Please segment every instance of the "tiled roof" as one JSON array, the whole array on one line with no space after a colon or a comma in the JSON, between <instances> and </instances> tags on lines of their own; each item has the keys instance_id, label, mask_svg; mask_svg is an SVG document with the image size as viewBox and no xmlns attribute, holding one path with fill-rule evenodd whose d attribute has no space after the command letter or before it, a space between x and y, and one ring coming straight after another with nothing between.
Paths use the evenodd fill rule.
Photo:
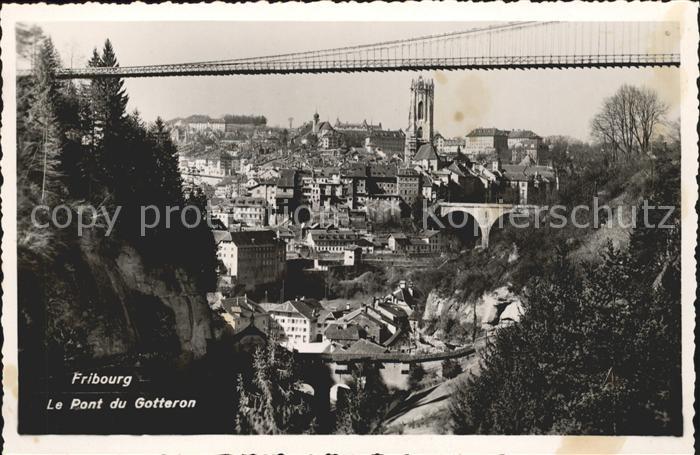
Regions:
<instances>
[{"instance_id":1,"label":"tiled roof","mask_svg":"<svg viewBox=\"0 0 700 455\"><path fill-rule=\"evenodd\" d=\"M535 166L511 165L503 164L501 167L505 177L512 180L517 180L533 178L537 175L542 178L548 180L553 180L556 178L556 174L552 168L545 166Z\"/></svg>"},{"instance_id":2,"label":"tiled roof","mask_svg":"<svg viewBox=\"0 0 700 455\"><path fill-rule=\"evenodd\" d=\"M447 168L448 170L457 175L461 177L465 177L466 173L460 168L459 164L453 161Z\"/></svg>"},{"instance_id":3,"label":"tiled roof","mask_svg":"<svg viewBox=\"0 0 700 455\"><path fill-rule=\"evenodd\" d=\"M509 138L514 139L536 139L541 137L537 135L537 134L529 130L512 130L508 135Z\"/></svg>"},{"instance_id":4,"label":"tiled roof","mask_svg":"<svg viewBox=\"0 0 700 455\"><path fill-rule=\"evenodd\" d=\"M353 321L361 321L359 325L361 326L365 326L369 324L372 324L377 327L381 327L384 323L382 321L368 314L365 308L362 307L358 309L347 314L343 316L340 320L347 323L357 323Z\"/></svg>"},{"instance_id":5,"label":"tiled roof","mask_svg":"<svg viewBox=\"0 0 700 455\"><path fill-rule=\"evenodd\" d=\"M368 175L375 177L396 177L397 169L395 165L372 164L368 168Z\"/></svg>"},{"instance_id":6,"label":"tiled roof","mask_svg":"<svg viewBox=\"0 0 700 455\"><path fill-rule=\"evenodd\" d=\"M405 133L401 130L372 130L369 135L370 138L377 137L392 138L401 139L405 138Z\"/></svg>"},{"instance_id":7,"label":"tiled roof","mask_svg":"<svg viewBox=\"0 0 700 455\"><path fill-rule=\"evenodd\" d=\"M400 167L399 169L398 167L397 175L402 176L415 176L417 177L419 175L418 172L411 168L404 167Z\"/></svg>"},{"instance_id":8,"label":"tiled roof","mask_svg":"<svg viewBox=\"0 0 700 455\"><path fill-rule=\"evenodd\" d=\"M299 311L293 307L289 301L282 303L278 303L270 302L260 303L259 305L264 311L269 312L297 313Z\"/></svg>"},{"instance_id":9,"label":"tiled roof","mask_svg":"<svg viewBox=\"0 0 700 455\"><path fill-rule=\"evenodd\" d=\"M274 232L270 230L261 230L257 231L248 231L230 232L229 234L232 242L239 246L246 245L265 245L274 244L276 241Z\"/></svg>"},{"instance_id":10,"label":"tiled roof","mask_svg":"<svg viewBox=\"0 0 700 455\"><path fill-rule=\"evenodd\" d=\"M359 327L353 325L349 325L346 329L337 324L332 324L325 330L324 335L325 337L331 340L359 340Z\"/></svg>"},{"instance_id":11,"label":"tiled roof","mask_svg":"<svg viewBox=\"0 0 700 455\"><path fill-rule=\"evenodd\" d=\"M412 307L415 302L414 296L410 293L408 289L400 288L396 290L391 294L398 300L406 303ZM414 293L416 292L414 289Z\"/></svg>"},{"instance_id":12,"label":"tiled roof","mask_svg":"<svg viewBox=\"0 0 700 455\"><path fill-rule=\"evenodd\" d=\"M295 183L295 179L296 171L292 169L281 169L279 172L279 176L276 184L280 187L293 187Z\"/></svg>"},{"instance_id":13,"label":"tiled roof","mask_svg":"<svg viewBox=\"0 0 700 455\"><path fill-rule=\"evenodd\" d=\"M373 246L373 243L368 240L363 238L360 238L355 241L356 246L365 247Z\"/></svg>"},{"instance_id":14,"label":"tiled roof","mask_svg":"<svg viewBox=\"0 0 700 455\"><path fill-rule=\"evenodd\" d=\"M250 197L238 197L230 199L230 204L236 206L261 206L266 204L266 199L262 198Z\"/></svg>"},{"instance_id":15,"label":"tiled roof","mask_svg":"<svg viewBox=\"0 0 700 455\"><path fill-rule=\"evenodd\" d=\"M444 145L447 146L464 146L465 142L464 138L447 138L445 139L444 140Z\"/></svg>"},{"instance_id":16,"label":"tiled roof","mask_svg":"<svg viewBox=\"0 0 700 455\"><path fill-rule=\"evenodd\" d=\"M238 307L242 310L253 313L258 312L262 312L264 311L258 304L244 296L240 296L236 297L232 297L223 299L221 303L224 309L231 314L235 314L234 308Z\"/></svg>"},{"instance_id":17,"label":"tiled roof","mask_svg":"<svg viewBox=\"0 0 700 455\"><path fill-rule=\"evenodd\" d=\"M287 301L283 303L262 303L258 305L262 309L267 312L276 312L298 314L314 322L319 313L311 301L299 300L295 300L293 301Z\"/></svg>"},{"instance_id":18,"label":"tiled roof","mask_svg":"<svg viewBox=\"0 0 700 455\"><path fill-rule=\"evenodd\" d=\"M410 342L409 333L402 330L397 330L391 337L383 342L383 345L389 347L398 344L402 342Z\"/></svg>"},{"instance_id":19,"label":"tiled roof","mask_svg":"<svg viewBox=\"0 0 700 455\"><path fill-rule=\"evenodd\" d=\"M393 315L397 317L402 317L405 313L401 310L399 310L389 305L380 304L380 307Z\"/></svg>"},{"instance_id":20,"label":"tiled roof","mask_svg":"<svg viewBox=\"0 0 700 455\"><path fill-rule=\"evenodd\" d=\"M413 157L413 161L432 160L438 160L439 158L435 149L431 144L423 144L419 149L415 156Z\"/></svg>"},{"instance_id":21,"label":"tiled roof","mask_svg":"<svg viewBox=\"0 0 700 455\"><path fill-rule=\"evenodd\" d=\"M341 176L346 177L366 177L367 173L367 169L364 165L356 164L341 170Z\"/></svg>"},{"instance_id":22,"label":"tiled roof","mask_svg":"<svg viewBox=\"0 0 700 455\"><path fill-rule=\"evenodd\" d=\"M310 230L309 233L314 241L320 241L318 240L327 241L355 241L359 238L359 234L349 230L338 231L316 230Z\"/></svg>"},{"instance_id":23,"label":"tiled roof","mask_svg":"<svg viewBox=\"0 0 700 455\"><path fill-rule=\"evenodd\" d=\"M344 352L359 354L363 354L365 353L370 354L379 353L383 353L388 352L386 348L371 341L366 339L360 339L354 343Z\"/></svg>"},{"instance_id":24,"label":"tiled roof","mask_svg":"<svg viewBox=\"0 0 700 455\"><path fill-rule=\"evenodd\" d=\"M367 122L368 121L364 120L360 123L350 123L352 122L343 123L338 119L336 119L335 127L339 129L381 129L382 127L381 123L375 125Z\"/></svg>"},{"instance_id":25,"label":"tiled roof","mask_svg":"<svg viewBox=\"0 0 700 455\"><path fill-rule=\"evenodd\" d=\"M508 131L502 130L495 128L476 128L469 133L466 137L474 137L497 136L506 136L509 134Z\"/></svg>"},{"instance_id":26,"label":"tiled roof","mask_svg":"<svg viewBox=\"0 0 700 455\"><path fill-rule=\"evenodd\" d=\"M318 310L313 307L305 301L301 300L295 300L290 302L293 307L301 314L306 318L312 321L317 319L319 313Z\"/></svg>"},{"instance_id":27,"label":"tiled roof","mask_svg":"<svg viewBox=\"0 0 700 455\"><path fill-rule=\"evenodd\" d=\"M231 233L228 231L213 230L212 232L214 237L214 241L216 245L223 241L231 241Z\"/></svg>"},{"instance_id":28,"label":"tiled roof","mask_svg":"<svg viewBox=\"0 0 700 455\"><path fill-rule=\"evenodd\" d=\"M317 321L320 322L324 322L329 319L335 320L343 316L343 310L336 310L328 309L324 308L319 311L319 315Z\"/></svg>"},{"instance_id":29,"label":"tiled roof","mask_svg":"<svg viewBox=\"0 0 700 455\"><path fill-rule=\"evenodd\" d=\"M320 131L327 130L332 131L333 129L333 128L329 122L325 121L321 121L318 125L318 130Z\"/></svg>"},{"instance_id":30,"label":"tiled roof","mask_svg":"<svg viewBox=\"0 0 700 455\"><path fill-rule=\"evenodd\" d=\"M231 340L232 342L236 342L246 337L255 336L259 337L263 339L267 339L267 335L259 329L253 324L249 324L242 330L234 335Z\"/></svg>"}]
</instances>

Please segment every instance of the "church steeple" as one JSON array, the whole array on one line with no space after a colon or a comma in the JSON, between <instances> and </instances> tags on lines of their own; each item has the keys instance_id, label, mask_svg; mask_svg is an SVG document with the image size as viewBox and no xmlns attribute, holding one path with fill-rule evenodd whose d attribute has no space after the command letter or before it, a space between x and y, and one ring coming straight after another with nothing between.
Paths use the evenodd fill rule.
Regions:
<instances>
[{"instance_id":1,"label":"church steeple","mask_svg":"<svg viewBox=\"0 0 700 455\"><path fill-rule=\"evenodd\" d=\"M434 84L431 78L424 80L420 75L417 79L412 80L410 91L410 100L408 126L406 133L405 162L409 162L420 146L424 144L432 144L434 131L433 117L434 111Z\"/></svg>"},{"instance_id":2,"label":"church steeple","mask_svg":"<svg viewBox=\"0 0 700 455\"><path fill-rule=\"evenodd\" d=\"M317 111L317 109L313 116L312 131L315 134L317 134L319 129L319 121L320 117Z\"/></svg>"}]
</instances>

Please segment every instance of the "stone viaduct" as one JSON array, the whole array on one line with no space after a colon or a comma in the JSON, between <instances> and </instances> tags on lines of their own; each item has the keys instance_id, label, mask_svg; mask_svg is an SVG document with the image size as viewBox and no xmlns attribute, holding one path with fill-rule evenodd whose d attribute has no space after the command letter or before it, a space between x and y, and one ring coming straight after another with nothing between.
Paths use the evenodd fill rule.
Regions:
<instances>
[{"instance_id":1,"label":"stone viaduct","mask_svg":"<svg viewBox=\"0 0 700 455\"><path fill-rule=\"evenodd\" d=\"M479 228L480 234L481 247L488 248L490 231L499 219L508 214L524 214L537 213L545 208L534 205L520 205L493 203L442 202L438 202L433 209L434 213L443 219L449 219L449 215L454 212L460 212L465 213L472 217Z\"/></svg>"}]
</instances>

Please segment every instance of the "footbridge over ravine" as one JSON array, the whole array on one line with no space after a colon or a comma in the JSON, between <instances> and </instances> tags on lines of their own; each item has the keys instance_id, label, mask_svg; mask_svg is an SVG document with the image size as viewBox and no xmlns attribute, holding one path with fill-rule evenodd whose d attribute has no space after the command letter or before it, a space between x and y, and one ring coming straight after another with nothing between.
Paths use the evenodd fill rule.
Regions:
<instances>
[{"instance_id":1,"label":"footbridge over ravine","mask_svg":"<svg viewBox=\"0 0 700 455\"><path fill-rule=\"evenodd\" d=\"M447 202L439 202L434 206L433 210L436 215L444 220L450 221L450 214L456 212L465 213L472 217L479 229L481 245L484 249L488 247L490 231L499 219L503 221L504 215L515 214L536 214L545 208L535 205L492 203Z\"/></svg>"},{"instance_id":2,"label":"footbridge over ravine","mask_svg":"<svg viewBox=\"0 0 700 455\"><path fill-rule=\"evenodd\" d=\"M404 390L408 389L408 381L410 370L419 364L430 369L438 366L444 359L455 359L473 356L477 351L474 345L444 352L415 354L391 352L385 353L349 353L345 352L325 353L295 353L295 361L300 363L303 381L313 389L313 401L314 413L321 425L329 419L324 418L329 415L332 390L337 397L337 388L348 388L352 379L352 366L357 365L370 365L377 368L382 381L389 388Z\"/></svg>"}]
</instances>

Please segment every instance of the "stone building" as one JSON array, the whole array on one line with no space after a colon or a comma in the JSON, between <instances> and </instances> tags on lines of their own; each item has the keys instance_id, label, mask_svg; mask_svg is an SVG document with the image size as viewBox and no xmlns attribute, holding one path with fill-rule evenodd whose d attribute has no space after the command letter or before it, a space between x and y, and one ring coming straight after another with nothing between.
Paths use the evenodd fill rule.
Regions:
<instances>
[{"instance_id":1,"label":"stone building","mask_svg":"<svg viewBox=\"0 0 700 455\"><path fill-rule=\"evenodd\" d=\"M263 231L243 231L239 232L219 231L213 231L217 249L217 258L226 269L222 274L228 276L233 284L241 284L249 288L259 285L273 283L281 280L284 275L286 267L286 253L285 242L278 239L273 231L267 230Z\"/></svg>"},{"instance_id":2,"label":"stone building","mask_svg":"<svg viewBox=\"0 0 700 455\"><path fill-rule=\"evenodd\" d=\"M433 139L434 99L434 84L432 80L424 80L420 75L417 80L413 80L411 84L408 126L406 133L405 162L409 163L420 147L425 144L431 144Z\"/></svg>"}]
</instances>

